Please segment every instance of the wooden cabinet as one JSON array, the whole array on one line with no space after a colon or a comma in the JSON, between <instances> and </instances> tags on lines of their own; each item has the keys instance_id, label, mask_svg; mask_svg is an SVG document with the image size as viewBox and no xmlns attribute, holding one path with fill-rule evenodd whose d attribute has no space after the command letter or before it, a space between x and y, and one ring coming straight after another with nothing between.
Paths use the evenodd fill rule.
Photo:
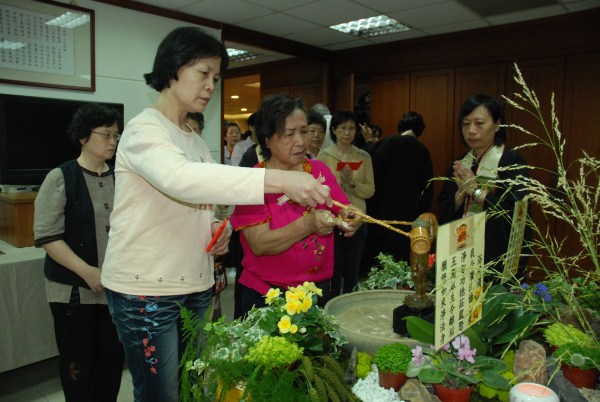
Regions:
<instances>
[{"instance_id":1,"label":"wooden cabinet","mask_svg":"<svg viewBox=\"0 0 600 402\"><path fill-rule=\"evenodd\" d=\"M1 239L17 247L26 247L34 245L33 227L34 207L34 203L37 193L35 192L5 193L0 192L0 239Z\"/></svg>"}]
</instances>

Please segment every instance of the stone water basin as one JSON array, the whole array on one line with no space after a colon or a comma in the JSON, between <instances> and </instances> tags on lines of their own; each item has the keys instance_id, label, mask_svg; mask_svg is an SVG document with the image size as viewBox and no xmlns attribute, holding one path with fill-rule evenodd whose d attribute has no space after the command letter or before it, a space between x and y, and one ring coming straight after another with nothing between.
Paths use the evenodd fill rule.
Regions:
<instances>
[{"instance_id":1,"label":"stone water basin","mask_svg":"<svg viewBox=\"0 0 600 402\"><path fill-rule=\"evenodd\" d=\"M355 292L338 296L329 301L324 308L325 312L334 315L340 322L339 330L350 342L343 347L350 351L355 347L360 351L366 352L372 355L382 346L391 343L396 342L405 344L411 348L418 345L424 346L424 344L411 338L403 337L393 332L393 310L402 304L404 298L415 292L404 290L393 290L376 290Z\"/></svg>"}]
</instances>

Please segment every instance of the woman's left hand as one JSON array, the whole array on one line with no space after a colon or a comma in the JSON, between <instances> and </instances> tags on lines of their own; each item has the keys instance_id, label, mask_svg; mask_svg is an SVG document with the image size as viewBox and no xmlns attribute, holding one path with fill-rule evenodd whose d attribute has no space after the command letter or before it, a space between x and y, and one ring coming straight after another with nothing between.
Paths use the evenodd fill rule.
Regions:
<instances>
[{"instance_id":1,"label":"woman's left hand","mask_svg":"<svg viewBox=\"0 0 600 402\"><path fill-rule=\"evenodd\" d=\"M341 219L343 220L343 224L337 226L342 230L343 234L344 232L344 237L349 237L353 236L363 223L359 216L356 215L350 211L343 209L341 212ZM355 209L357 208L351 205Z\"/></svg>"},{"instance_id":2,"label":"woman's left hand","mask_svg":"<svg viewBox=\"0 0 600 402\"><path fill-rule=\"evenodd\" d=\"M231 228L229 224L227 224L217 240L213 246L210 250L210 254L215 255L222 255L228 253L228 247L230 239L232 233ZM214 222L211 226L211 233L213 237L219 229L221 222Z\"/></svg>"}]
</instances>

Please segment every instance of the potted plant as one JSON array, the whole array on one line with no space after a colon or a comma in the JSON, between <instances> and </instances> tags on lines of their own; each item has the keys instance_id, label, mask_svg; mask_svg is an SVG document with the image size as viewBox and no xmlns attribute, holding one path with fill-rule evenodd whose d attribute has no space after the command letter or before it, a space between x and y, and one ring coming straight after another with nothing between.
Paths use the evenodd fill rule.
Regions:
<instances>
[{"instance_id":1,"label":"potted plant","mask_svg":"<svg viewBox=\"0 0 600 402\"><path fill-rule=\"evenodd\" d=\"M412 277L412 271L410 265L405 261L398 261L391 255L381 253L376 257L379 265L372 267L367 279L358 283L357 288L359 291L394 288L406 286L413 289L414 285Z\"/></svg>"},{"instance_id":2,"label":"potted plant","mask_svg":"<svg viewBox=\"0 0 600 402\"><path fill-rule=\"evenodd\" d=\"M543 334L548 344L554 349L559 348L567 344L573 343L584 344L590 344L594 341L591 336L576 328L570 324L565 324L561 322L556 322L544 328Z\"/></svg>"},{"instance_id":3,"label":"potted plant","mask_svg":"<svg viewBox=\"0 0 600 402\"><path fill-rule=\"evenodd\" d=\"M203 323L200 319L182 307L182 317L185 338L188 344L181 362L184 367L181 386L180 401L209 401L248 400L307 401L312 397L325 398L331 393L342 400L351 399L351 391L344 379L344 371L336 360L346 339L337 330L337 320L323 311L315 302L322 292L312 282L306 282L302 285L288 288L286 292L271 288L266 296L266 307L253 309L243 318L226 323L222 317L216 322ZM198 336L203 325L204 335Z\"/></svg>"},{"instance_id":4,"label":"potted plant","mask_svg":"<svg viewBox=\"0 0 600 402\"><path fill-rule=\"evenodd\" d=\"M445 345L437 351L430 348L424 349L420 346L416 346L412 351L413 357L408 367L407 376L412 378L417 377L421 382L433 384L437 394L442 402L453 401L457 402L468 401L475 385L481 382L491 387L499 389L508 389L510 383L500 374L507 370L507 364L501 360L485 356L476 356L476 349L471 348L469 338L461 334L450 343Z\"/></svg>"},{"instance_id":5,"label":"potted plant","mask_svg":"<svg viewBox=\"0 0 600 402\"><path fill-rule=\"evenodd\" d=\"M561 369L565 377L578 388L595 388L597 383L600 370L600 347L589 343L585 344L579 343L566 343L556 350L555 355L561 363Z\"/></svg>"},{"instance_id":6,"label":"potted plant","mask_svg":"<svg viewBox=\"0 0 600 402\"><path fill-rule=\"evenodd\" d=\"M407 378L406 373L409 363L412 357L412 353L410 347L400 343L392 343L379 348L372 359L377 368L379 373L379 384L384 388L392 388L397 391L401 388Z\"/></svg>"}]
</instances>

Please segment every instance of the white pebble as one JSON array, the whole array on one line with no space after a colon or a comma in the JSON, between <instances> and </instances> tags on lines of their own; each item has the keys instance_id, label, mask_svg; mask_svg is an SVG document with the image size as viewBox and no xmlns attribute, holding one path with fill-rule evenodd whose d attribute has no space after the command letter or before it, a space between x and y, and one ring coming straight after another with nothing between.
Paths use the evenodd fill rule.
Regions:
<instances>
[{"instance_id":1,"label":"white pebble","mask_svg":"<svg viewBox=\"0 0 600 402\"><path fill-rule=\"evenodd\" d=\"M358 379L352 388L353 393L364 402L405 402L400 399L397 392L393 388L387 389L379 386L378 371L376 366L372 364L372 370L365 379Z\"/></svg>"}]
</instances>

